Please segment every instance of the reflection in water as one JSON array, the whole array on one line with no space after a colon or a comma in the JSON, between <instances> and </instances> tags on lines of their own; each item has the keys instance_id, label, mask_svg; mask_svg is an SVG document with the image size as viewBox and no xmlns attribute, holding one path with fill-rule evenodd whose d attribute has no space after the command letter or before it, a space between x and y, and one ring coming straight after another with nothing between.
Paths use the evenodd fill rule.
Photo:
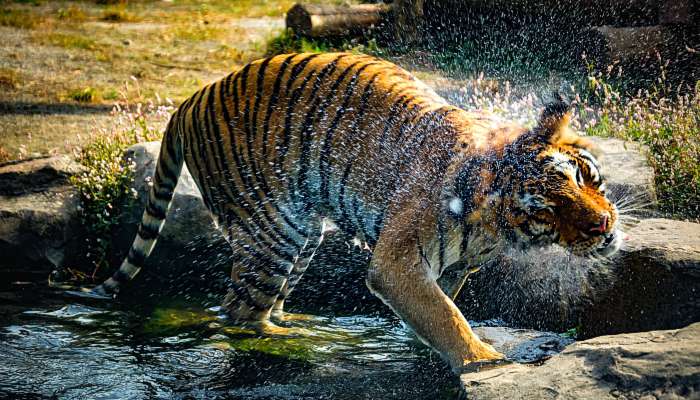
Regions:
<instances>
[{"instance_id":1,"label":"reflection in water","mask_svg":"<svg viewBox=\"0 0 700 400\"><path fill-rule=\"evenodd\" d=\"M217 315L210 312L165 303L139 309L119 309L119 304L81 303L73 299L62 299L55 294L35 295L29 309L4 310L0 304L0 397L53 397L70 399L99 398L241 398L280 399L315 398L453 398L457 391L456 381L443 363L422 346L417 346L406 330L396 321L374 316L340 317L291 322L286 325L310 330L311 336L259 338L248 329L228 326Z\"/></svg>"}]
</instances>

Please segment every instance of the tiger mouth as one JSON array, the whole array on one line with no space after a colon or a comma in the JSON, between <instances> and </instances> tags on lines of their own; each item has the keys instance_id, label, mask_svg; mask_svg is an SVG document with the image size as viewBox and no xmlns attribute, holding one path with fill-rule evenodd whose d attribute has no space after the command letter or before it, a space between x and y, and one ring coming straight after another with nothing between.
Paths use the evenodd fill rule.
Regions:
<instances>
[{"instance_id":1,"label":"tiger mouth","mask_svg":"<svg viewBox=\"0 0 700 400\"><path fill-rule=\"evenodd\" d=\"M602 240L597 240L584 248L580 248L583 246L572 246L572 252L580 256L595 258L602 257L607 258L612 256L620 250L623 240L624 233L616 229L602 236Z\"/></svg>"}]
</instances>

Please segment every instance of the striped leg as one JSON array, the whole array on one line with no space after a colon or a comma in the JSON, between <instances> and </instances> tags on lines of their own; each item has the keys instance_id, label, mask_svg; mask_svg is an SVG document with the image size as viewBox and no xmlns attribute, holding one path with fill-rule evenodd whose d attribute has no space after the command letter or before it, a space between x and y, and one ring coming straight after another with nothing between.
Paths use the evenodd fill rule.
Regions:
<instances>
[{"instance_id":1,"label":"striped leg","mask_svg":"<svg viewBox=\"0 0 700 400\"><path fill-rule=\"evenodd\" d=\"M284 303L300 280L303 274L308 267L313 257L313 252L309 257L299 258L294 264L293 268L279 294L272 309L271 315L273 319L284 321L295 320L304 320L313 319L313 317L302 314L293 314L284 312Z\"/></svg>"},{"instance_id":2,"label":"striped leg","mask_svg":"<svg viewBox=\"0 0 700 400\"><path fill-rule=\"evenodd\" d=\"M338 230L338 226L329 218L322 218L320 222L320 236L314 240L308 240L305 246L297 257L292 269L285 284L280 292L272 310L272 318L283 321L296 320L306 320L313 319L313 316L302 314L298 314L284 313L284 303L300 280L311 262L316 252L322 244L325 238ZM309 244L316 243L313 245Z\"/></svg>"},{"instance_id":3,"label":"striped leg","mask_svg":"<svg viewBox=\"0 0 700 400\"><path fill-rule=\"evenodd\" d=\"M231 244L235 255L237 259L232 268L231 281L231 287L224 301L223 305L231 318L235 323L253 327L261 334L268 335L307 335L311 333L303 329L279 327L269 321L272 310L280 294L287 283L288 277L293 269L293 262L272 255L265 251L261 244L250 241L232 240ZM235 237L250 239L245 236L231 235Z\"/></svg>"}]
</instances>

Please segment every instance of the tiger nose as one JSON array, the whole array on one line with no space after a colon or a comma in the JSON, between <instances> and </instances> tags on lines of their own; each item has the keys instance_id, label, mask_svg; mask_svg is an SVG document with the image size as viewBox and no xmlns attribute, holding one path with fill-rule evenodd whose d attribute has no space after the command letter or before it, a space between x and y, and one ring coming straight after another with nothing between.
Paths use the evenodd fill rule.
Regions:
<instances>
[{"instance_id":1,"label":"tiger nose","mask_svg":"<svg viewBox=\"0 0 700 400\"><path fill-rule=\"evenodd\" d=\"M597 223L593 224L593 225L589 230L590 233L597 234L602 234L606 232L608 228L608 223L610 216L609 212L605 212L600 215L600 221Z\"/></svg>"}]
</instances>

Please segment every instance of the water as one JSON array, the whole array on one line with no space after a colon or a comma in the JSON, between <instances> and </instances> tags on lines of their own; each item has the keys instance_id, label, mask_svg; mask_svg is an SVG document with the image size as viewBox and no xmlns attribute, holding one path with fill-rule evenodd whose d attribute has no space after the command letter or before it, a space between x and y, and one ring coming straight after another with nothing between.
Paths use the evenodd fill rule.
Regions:
<instances>
[{"instance_id":1,"label":"water","mask_svg":"<svg viewBox=\"0 0 700 400\"><path fill-rule=\"evenodd\" d=\"M211 398L232 399L372 398L377 399L429 398L433 399L454 398L458 391L457 381L441 360L413 339L397 320L387 316L367 315L322 318L311 321L298 321L289 326L307 329L311 336L262 338L245 329L228 326L214 313L168 298L160 298L149 303L104 303L72 298L39 286L25 286L0 293L0 398L120 399L125 398L164 398L187 399Z\"/></svg>"}]
</instances>

